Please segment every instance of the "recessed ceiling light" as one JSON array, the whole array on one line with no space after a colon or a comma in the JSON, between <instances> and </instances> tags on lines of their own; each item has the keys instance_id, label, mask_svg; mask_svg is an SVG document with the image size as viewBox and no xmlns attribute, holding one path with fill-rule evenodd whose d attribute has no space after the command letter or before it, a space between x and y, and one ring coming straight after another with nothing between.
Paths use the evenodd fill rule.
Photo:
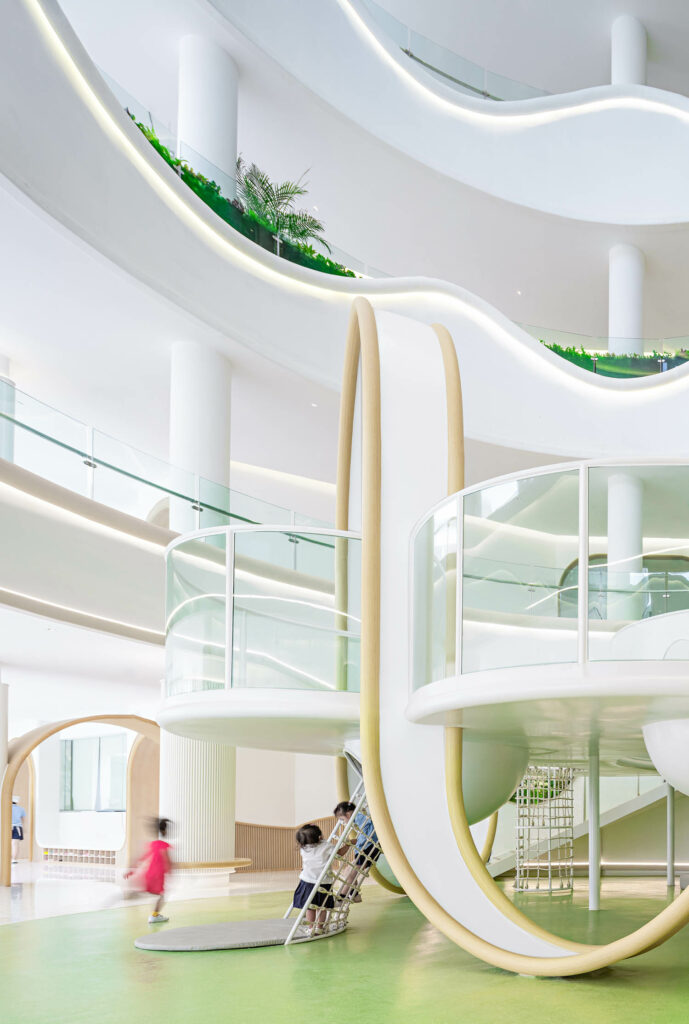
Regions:
<instances>
[{"instance_id":1,"label":"recessed ceiling light","mask_svg":"<svg viewBox=\"0 0 689 1024\"><path fill-rule=\"evenodd\" d=\"M313 208L314 211L318 212L319 209L318 206L314 205Z\"/></svg>"},{"instance_id":2,"label":"recessed ceiling light","mask_svg":"<svg viewBox=\"0 0 689 1024\"><path fill-rule=\"evenodd\" d=\"M317 403L313 402L311 404L312 409L313 408L318 408Z\"/></svg>"},{"instance_id":3,"label":"recessed ceiling light","mask_svg":"<svg viewBox=\"0 0 689 1024\"><path fill-rule=\"evenodd\" d=\"M516 293L519 297L520 296L522 295L522 291L518 289L517 289Z\"/></svg>"}]
</instances>

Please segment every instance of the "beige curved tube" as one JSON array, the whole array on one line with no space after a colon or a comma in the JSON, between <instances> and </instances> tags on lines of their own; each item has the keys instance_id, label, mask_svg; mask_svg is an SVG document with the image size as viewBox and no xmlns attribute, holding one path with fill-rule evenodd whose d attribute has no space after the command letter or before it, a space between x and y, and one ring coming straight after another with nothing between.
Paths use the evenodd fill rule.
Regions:
<instances>
[{"instance_id":1,"label":"beige curved tube","mask_svg":"<svg viewBox=\"0 0 689 1024\"><path fill-rule=\"evenodd\" d=\"M376 829L394 873L421 912L450 939L472 954L495 966L512 972L542 976L565 976L591 972L646 950L670 937L689 920L689 889L648 923L626 936L611 943L566 956L537 957L514 953L484 940L459 923L429 894L412 869L397 836L390 814L382 782L380 758L379 656L380 650L380 505L381 483L380 374L379 350L374 312L369 302L360 297L354 301L348 331L341 405L338 463L336 528L348 529L352 435L358 366L361 358L362 438L362 627L361 650L361 730L364 777L367 794ZM470 861L467 865L473 877L477 867Z\"/></svg>"},{"instance_id":2,"label":"beige curved tube","mask_svg":"<svg viewBox=\"0 0 689 1024\"><path fill-rule=\"evenodd\" d=\"M482 860L486 865L490 859L496 835L498 823L498 812L496 811L490 816L487 833L480 854Z\"/></svg>"},{"instance_id":3,"label":"beige curved tube","mask_svg":"<svg viewBox=\"0 0 689 1024\"><path fill-rule=\"evenodd\" d=\"M347 761L345 757L336 757L336 788L338 801L349 800L349 785L347 771ZM375 880L381 887L394 894L399 895L405 895L404 889L385 878L380 872L375 864L372 864L369 870L369 876Z\"/></svg>"}]
</instances>

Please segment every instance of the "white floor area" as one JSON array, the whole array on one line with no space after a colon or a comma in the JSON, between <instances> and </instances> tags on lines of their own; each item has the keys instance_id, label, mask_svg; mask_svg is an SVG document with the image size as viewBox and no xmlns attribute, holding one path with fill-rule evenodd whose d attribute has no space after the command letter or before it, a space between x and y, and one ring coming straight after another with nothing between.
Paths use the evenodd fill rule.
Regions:
<instances>
[{"instance_id":1,"label":"white floor area","mask_svg":"<svg viewBox=\"0 0 689 1024\"><path fill-rule=\"evenodd\" d=\"M0 888L0 925L47 917L111 908L129 903L152 903L154 898L147 895L126 899L120 882L121 872L113 868L86 865L29 863L21 861L12 867L12 886ZM289 891L295 889L298 873L294 871L274 872L225 872L214 876L185 873L172 876L168 888L168 901L260 892Z\"/></svg>"}]
</instances>

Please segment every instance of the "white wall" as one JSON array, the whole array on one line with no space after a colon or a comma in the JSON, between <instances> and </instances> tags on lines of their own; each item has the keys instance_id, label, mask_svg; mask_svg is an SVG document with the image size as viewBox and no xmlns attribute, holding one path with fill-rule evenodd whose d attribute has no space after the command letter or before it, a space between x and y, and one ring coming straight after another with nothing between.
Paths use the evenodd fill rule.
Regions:
<instances>
[{"instance_id":1,"label":"white wall","mask_svg":"<svg viewBox=\"0 0 689 1024\"><path fill-rule=\"evenodd\" d=\"M337 801L335 785L335 761L329 757L245 748L237 748L237 782L236 815L238 821L256 824L290 827L301 824L310 819L329 815Z\"/></svg>"}]
</instances>

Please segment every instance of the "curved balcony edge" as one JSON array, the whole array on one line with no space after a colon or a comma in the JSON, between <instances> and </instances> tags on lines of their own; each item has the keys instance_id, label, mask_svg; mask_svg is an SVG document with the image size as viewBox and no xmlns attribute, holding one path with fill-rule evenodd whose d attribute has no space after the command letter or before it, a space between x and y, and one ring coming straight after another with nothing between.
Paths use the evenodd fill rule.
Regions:
<instances>
[{"instance_id":1,"label":"curved balcony edge","mask_svg":"<svg viewBox=\"0 0 689 1024\"><path fill-rule=\"evenodd\" d=\"M185 737L239 746L295 752L334 755L341 754L347 741L359 736L359 693L344 692L322 692L266 688L204 691L167 698L159 709L157 720L163 729Z\"/></svg>"},{"instance_id":2,"label":"curved balcony edge","mask_svg":"<svg viewBox=\"0 0 689 1024\"><path fill-rule=\"evenodd\" d=\"M213 5L229 23L277 61L287 72L345 116L405 154L454 179L513 203L572 219L629 225L676 223L689 220L689 209L683 184L687 173L666 165L684 148L680 137L689 124L689 98L646 86L598 86L570 93L497 103L461 96L452 87L436 80L388 39L361 3L345 0L330 4L307 0L300 20L262 0L233 0L232 5L214 0ZM630 147L644 166L643 172L636 166L638 186L629 179ZM665 181L663 195L649 196L645 180ZM649 131L648 118L653 119L655 152L650 154L643 140ZM593 182L589 170L594 165L600 172ZM310 32L302 32L307 20Z\"/></svg>"}]
</instances>

